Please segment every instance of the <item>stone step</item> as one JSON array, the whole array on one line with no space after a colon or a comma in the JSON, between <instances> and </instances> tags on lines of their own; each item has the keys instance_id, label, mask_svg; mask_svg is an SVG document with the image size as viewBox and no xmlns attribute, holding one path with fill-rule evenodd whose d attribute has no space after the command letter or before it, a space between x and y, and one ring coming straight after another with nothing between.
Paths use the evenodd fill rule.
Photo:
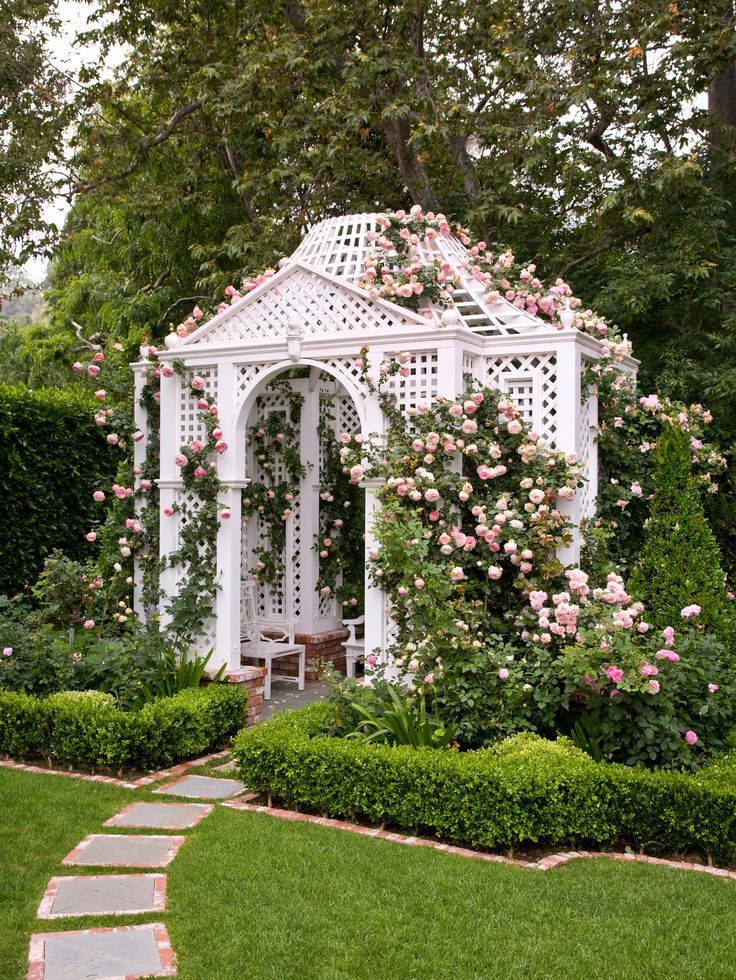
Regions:
<instances>
[{"instance_id":1,"label":"stone step","mask_svg":"<svg viewBox=\"0 0 736 980\"><path fill-rule=\"evenodd\" d=\"M166 928L161 922L151 924L123 926L63 932L39 933L31 935L30 946L28 980L94 980L98 978L126 978L172 976L176 974L173 952Z\"/></svg>"},{"instance_id":2,"label":"stone step","mask_svg":"<svg viewBox=\"0 0 736 980\"><path fill-rule=\"evenodd\" d=\"M200 803L179 803L137 802L128 805L120 812L105 822L105 827L124 827L148 829L162 829L181 830L193 827L212 812L213 806Z\"/></svg>"},{"instance_id":3,"label":"stone step","mask_svg":"<svg viewBox=\"0 0 736 980\"><path fill-rule=\"evenodd\" d=\"M90 834L66 856L62 863L66 865L155 868L167 866L173 859L186 838L182 836L165 835L120 835Z\"/></svg>"},{"instance_id":4,"label":"stone step","mask_svg":"<svg viewBox=\"0 0 736 980\"><path fill-rule=\"evenodd\" d=\"M244 783L236 780L198 775L186 775L153 791L157 793L203 799L224 799L242 793L245 789Z\"/></svg>"},{"instance_id":5,"label":"stone step","mask_svg":"<svg viewBox=\"0 0 736 980\"><path fill-rule=\"evenodd\" d=\"M151 874L71 876L51 877L37 914L39 919L55 919L74 916L115 914L122 915L157 912L164 911L166 900L166 875L158 873Z\"/></svg>"}]
</instances>

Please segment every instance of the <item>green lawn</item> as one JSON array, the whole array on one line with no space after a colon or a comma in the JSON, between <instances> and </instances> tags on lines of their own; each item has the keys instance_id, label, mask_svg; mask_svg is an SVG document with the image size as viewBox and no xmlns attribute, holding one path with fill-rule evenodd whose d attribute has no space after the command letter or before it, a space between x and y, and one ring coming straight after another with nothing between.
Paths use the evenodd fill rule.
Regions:
<instances>
[{"instance_id":1,"label":"green lawn","mask_svg":"<svg viewBox=\"0 0 736 980\"><path fill-rule=\"evenodd\" d=\"M164 915L179 962L179 976L191 980L305 978L393 980L397 978L565 978L689 978L733 978L736 974L736 882L648 866L582 860L546 875L363 838L310 825L284 823L262 815L218 809L189 834L191 838L169 869L169 908ZM102 821L131 799L145 799L145 795L65 779L0 770L0 978L20 980L25 976L28 934L34 927L34 914L48 877L62 872L59 861L85 834L101 830ZM44 923L43 930L110 923L110 919Z\"/></svg>"}]
</instances>

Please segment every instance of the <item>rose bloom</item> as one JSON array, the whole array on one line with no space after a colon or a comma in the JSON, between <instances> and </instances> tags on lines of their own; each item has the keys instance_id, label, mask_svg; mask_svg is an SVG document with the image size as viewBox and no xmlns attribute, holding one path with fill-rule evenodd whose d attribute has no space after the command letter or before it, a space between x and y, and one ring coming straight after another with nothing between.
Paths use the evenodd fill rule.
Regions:
<instances>
[{"instance_id":1,"label":"rose bloom","mask_svg":"<svg viewBox=\"0 0 736 980\"><path fill-rule=\"evenodd\" d=\"M498 671L498 675L501 680L507 680L509 676L509 670L506 668L500 668Z\"/></svg>"},{"instance_id":2,"label":"rose bloom","mask_svg":"<svg viewBox=\"0 0 736 980\"><path fill-rule=\"evenodd\" d=\"M100 503L105 501L105 495L102 491L98 490L93 493L93 501Z\"/></svg>"},{"instance_id":3,"label":"rose bloom","mask_svg":"<svg viewBox=\"0 0 736 980\"><path fill-rule=\"evenodd\" d=\"M684 738L688 745L694 745L698 742L698 737L696 731L689 730L685 733Z\"/></svg>"},{"instance_id":4,"label":"rose bloom","mask_svg":"<svg viewBox=\"0 0 736 980\"><path fill-rule=\"evenodd\" d=\"M507 429L510 434L517 434L521 433L523 428L522 424L519 420L513 419L508 424Z\"/></svg>"},{"instance_id":5,"label":"rose bloom","mask_svg":"<svg viewBox=\"0 0 736 980\"><path fill-rule=\"evenodd\" d=\"M692 604L683 608L680 613L681 617L685 618L689 618L694 617L700 614L701 610L700 606L696 604Z\"/></svg>"}]
</instances>

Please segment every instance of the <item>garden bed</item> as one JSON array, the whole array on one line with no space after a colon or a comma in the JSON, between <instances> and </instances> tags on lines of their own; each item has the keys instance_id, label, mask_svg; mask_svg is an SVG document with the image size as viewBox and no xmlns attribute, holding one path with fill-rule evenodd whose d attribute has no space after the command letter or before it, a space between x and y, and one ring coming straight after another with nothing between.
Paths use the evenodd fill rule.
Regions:
<instances>
[{"instance_id":1,"label":"garden bed","mask_svg":"<svg viewBox=\"0 0 736 980\"><path fill-rule=\"evenodd\" d=\"M136 711L125 711L118 707L112 697L98 692L64 692L44 698L0 690L0 753L22 760L44 760L51 766L60 763L82 768L115 770L152 770L201 755L219 746L244 726L247 695L235 685L214 684L205 688L185 690L171 697L161 698Z\"/></svg>"},{"instance_id":2,"label":"garden bed","mask_svg":"<svg viewBox=\"0 0 736 980\"><path fill-rule=\"evenodd\" d=\"M497 850L565 847L629 846L657 854L700 854L724 864L736 862L736 786L730 779L716 780L705 770L697 776L596 762L566 740L551 742L531 735L513 736L492 749L459 752L364 744L324 734L330 709L322 704L284 715L238 736L233 753L240 774L249 788L289 805L336 817L368 821L481 848Z\"/></svg>"}]
</instances>

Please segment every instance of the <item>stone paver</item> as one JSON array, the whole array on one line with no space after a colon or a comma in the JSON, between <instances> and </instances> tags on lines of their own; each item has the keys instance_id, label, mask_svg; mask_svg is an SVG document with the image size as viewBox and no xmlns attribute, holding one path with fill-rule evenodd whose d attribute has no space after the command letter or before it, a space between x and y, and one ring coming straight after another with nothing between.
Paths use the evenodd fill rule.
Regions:
<instances>
[{"instance_id":1,"label":"stone paver","mask_svg":"<svg viewBox=\"0 0 736 980\"><path fill-rule=\"evenodd\" d=\"M164 867L170 863L185 840L184 836L162 835L114 835L92 834L87 837L72 851L65 857L62 863L68 865L130 867Z\"/></svg>"},{"instance_id":2,"label":"stone paver","mask_svg":"<svg viewBox=\"0 0 736 980\"><path fill-rule=\"evenodd\" d=\"M158 793L204 799L224 799L243 792L245 787L242 782L235 780L197 775L186 775L175 781L158 788L154 792Z\"/></svg>"},{"instance_id":3,"label":"stone paver","mask_svg":"<svg viewBox=\"0 0 736 980\"><path fill-rule=\"evenodd\" d=\"M130 875L104 875L55 877L50 880L37 914L40 919L54 919L72 916L106 914L133 914L164 911L166 898L166 874L134 874Z\"/></svg>"},{"instance_id":4,"label":"stone paver","mask_svg":"<svg viewBox=\"0 0 736 980\"><path fill-rule=\"evenodd\" d=\"M267 720L272 716L286 709L293 710L327 698L330 690L328 685L322 682L307 682L304 691L298 691L296 685L283 681L279 681L275 675L272 679L272 696L270 700L264 702L263 721Z\"/></svg>"},{"instance_id":5,"label":"stone paver","mask_svg":"<svg viewBox=\"0 0 736 980\"><path fill-rule=\"evenodd\" d=\"M93 929L78 931L37 934L31 935L28 980L85 980L102 979L132 980L142 977L175 975L174 956L165 926L159 922L152 924Z\"/></svg>"},{"instance_id":6,"label":"stone paver","mask_svg":"<svg viewBox=\"0 0 736 980\"><path fill-rule=\"evenodd\" d=\"M227 772L235 769L236 765L235 760L231 760L223 764L215 767L214 767L213 771L220 772Z\"/></svg>"},{"instance_id":7,"label":"stone paver","mask_svg":"<svg viewBox=\"0 0 736 980\"><path fill-rule=\"evenodd\" d=\"M181 830L193 827L212 812L213 806L200 803L177 803L140 802L130 804L117 814L105 822L104 827L131 827L153 829L170 829Z\"/></svg>"}]
</instances>

